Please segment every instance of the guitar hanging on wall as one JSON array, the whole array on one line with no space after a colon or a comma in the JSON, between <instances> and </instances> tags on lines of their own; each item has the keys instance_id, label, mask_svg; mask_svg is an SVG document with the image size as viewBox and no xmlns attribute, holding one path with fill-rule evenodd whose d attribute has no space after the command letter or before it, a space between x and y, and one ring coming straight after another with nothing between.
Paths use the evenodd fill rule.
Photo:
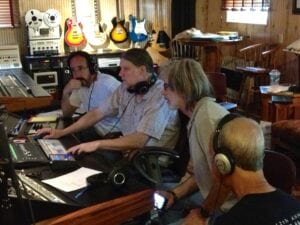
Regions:
<instances>
[{"instance_id":1,"label":"guitar hanging on wall","mask_svg":"<svg viewBox=\"0 0 300 225\"><path fill-rule=\"evenodd\" d=\"M83 26L82 25L80 22L76 22L75 16L76 16L74 0L72 0L71 5L72 3L72 18L68 18L66 21L67 31L66 31L64 39L66 44L70 47L79 47L85 44L86 42L85 36L84 35L82 31Z\"/></svg>"},{"instance_id":2,"label":"guitar hanging on wall","mask_svg":"<svg viewBox=\"0 0 300 225\"><path fill-rule=\"evenodd\" d=\"M104 45L107 44L108 44L108 39L105 29L106 31L106 26L105 24L101 25L101 12L100 1L98 0L94 0L95 14L95 20L94 29L88 29L88 33L86 33L87 42L95 49L106 46Z\"/></svg>"},{"instance_id":3,"label":"guitar hanging on wall","mask_svg":"<svg viewBox=\"0 0 300 225\"><path fill-rule=\"evenodd\" d=\"M113 27L110 33L110 39L115 43L121 43L125 42L128 38L128 35L127 30L125 27L125 21L123 13L123 6L124 5L120 4L119 0L116 0L117 10L117 17L114 17L112 20ZM121 13L122 11L121 19L120 16L120 6L122 6Z\"/></svg>"},{"instance_id":4,"label":"guitar hanging on wall","mask_svg":"<svg viewBox=\"0 0 300 225\"><path fill-rule=\"evenodd\" d=\"M129 16L129 20L130 24L129 29L129 37L132 41L133 43L146 41L148 37L147 32L145 27L146 21L144 17L141 21L140 18L140 7L139 0L136 1L137 13L137 18L132 15Z\"/></svg>"}]
</instances>

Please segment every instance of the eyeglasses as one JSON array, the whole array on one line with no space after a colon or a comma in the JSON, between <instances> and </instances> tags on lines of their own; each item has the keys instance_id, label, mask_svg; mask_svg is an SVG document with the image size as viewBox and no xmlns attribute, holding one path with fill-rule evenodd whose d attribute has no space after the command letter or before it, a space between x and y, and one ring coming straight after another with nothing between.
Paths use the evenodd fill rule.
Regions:
<instances>
[{"instance_id":1,"label":"eyeglasses","mask_svg":"<svg viewBox=\"0 0 300 225\"><path fill-rule=\"evenodd\" d=\"M70 70L72 73L81 72L89 67L87 66L77 66L79 67L71 68L70 69Z\"/></svg>"},{"instance_id":2,"label":"eyeglasses","mask_svg":"<svg viewBox=\"0 0 300 225\"><path fill-rule=\"evenodd\" d=\"M164 83L163 86L165 91L169 89L169 87L170 87L168 83Z\"/></svg>"}]
</instances>

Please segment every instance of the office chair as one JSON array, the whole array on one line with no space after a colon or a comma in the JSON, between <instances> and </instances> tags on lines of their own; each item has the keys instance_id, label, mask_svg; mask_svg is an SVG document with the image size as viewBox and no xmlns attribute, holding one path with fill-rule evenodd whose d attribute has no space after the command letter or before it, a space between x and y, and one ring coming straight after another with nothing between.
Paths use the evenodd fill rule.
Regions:
<instances>
[{"instance_id":1,"label":"office chair","mask_svg":"<svg viewBox=\"0 0 300 225\"><path fill-rule=\"evenodd\" d=\"M264 164L263 171L266 178L269 183L276 188L281 189L281 190L287 192L285 193L291 194L296 181L296 167L293 161L287 156L281 153L269 150L265 150Z\"/></svg>"},{"instance_id":2,"label":"office chair","mask_svg":"<svg viewBox=\"0 0 300 225\"><path fill-rule=\"evenodd\" d=\"M189 119L186 115L179 111L180 126L179 135L177 142L174 149L170 149L159 147L144 147L143 149L139 150L137 154L133 157L132 161L135 168L149 181L153 184L158 184L164 182L172 183L174 182L178 182L185 173L188 162L190 157L189 152L189 145L187 133L187 126ZM160 164L160 157L165 155L169 157L169 161L167 166Z\"/></svg>"}]
</instances>

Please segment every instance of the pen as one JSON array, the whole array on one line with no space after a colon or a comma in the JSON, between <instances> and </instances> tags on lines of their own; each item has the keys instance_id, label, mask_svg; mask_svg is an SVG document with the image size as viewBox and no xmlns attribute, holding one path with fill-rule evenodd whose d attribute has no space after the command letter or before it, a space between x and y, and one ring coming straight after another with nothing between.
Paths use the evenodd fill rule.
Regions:
<instances>
[{"instance_id":1,"label":"pen","mask_svg":"<svg viewBox=\"0 0 300 225\"><path fill-rule=\"evenodd\" d=\"M77 199L83 195L88 189L88 186L86 187L76 194L75 197Z\"/></svg>"}]
</instances>

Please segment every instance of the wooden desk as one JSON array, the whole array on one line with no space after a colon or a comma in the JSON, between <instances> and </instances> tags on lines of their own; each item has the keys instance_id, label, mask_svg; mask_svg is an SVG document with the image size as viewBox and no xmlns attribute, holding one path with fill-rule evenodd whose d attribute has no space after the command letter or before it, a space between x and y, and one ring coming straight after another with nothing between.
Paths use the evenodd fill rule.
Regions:
<instances>
[{"instance_id":1,"label":"wooden desk","mask_svg":"<svg viewBox=\"0 0 300 225\"><path fill-rule=\"evenodd\" d=\"M12 112L22 111L46 107L51 105L53 99L51 95L39 85L36 84L30 76L21 69L10 69L6 70L0 70L1 89L0 104L5 105L7 111ZM3 94L3 90L7 90L7 93ZM13 80L13 82L6 82L9 80Z\"/></svg>"},{"instance_id":2,"label":"wooden desk","mask_svg":"<svg viewBox=\"0 0 300 225\"><path fill-rule=\"evenodd\" d=\"M274 122L282 120L291 119L300 119L300 94L298 93L287 92L273 93L268 92L268 90L269 86L261 86L260 89L262 101L262 120ZM272 96L275 96L288 97L290 101L285 103L276 103L272 102Z\"/></svg>"},{"instance_id":3,"label":"wooden desk","mask_svg":"<svg viewBox=\"0 0 300 225\"><path fill-rule=\"evenodd\" d=\"M209 72L218 72L220 71L221 63L221 47L227 45L235 45L241 42L242 40L243 39L227 40L222 39L206 38L183 38L178 40L186 44L194 46L202 46L204 50L205 57L203 63L203 67L204 71Z\"/></svg>"},{"instance_id":4,"label":"wooden desk","mask_svg":"<svg viewBox=\"0 0 300 225\"><path fill-rule=\"evenodd\" d=\"M84 225L88 224L97 225L117 225L125 222L135 217L139 216L148 212L153 208L153 196L154 190L150 189L145 190L122 197L101 203L88 207L81 209L65 215L43 221L36 224L39 225Z\"/></svg>"}]
</instances>

